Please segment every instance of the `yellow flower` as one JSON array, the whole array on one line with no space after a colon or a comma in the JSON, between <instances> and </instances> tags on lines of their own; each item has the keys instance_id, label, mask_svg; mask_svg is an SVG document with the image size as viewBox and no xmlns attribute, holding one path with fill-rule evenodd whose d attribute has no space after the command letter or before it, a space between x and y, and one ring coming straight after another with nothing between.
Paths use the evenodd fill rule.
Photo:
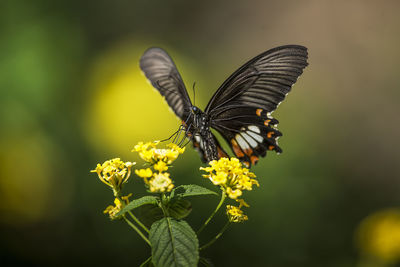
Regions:
<instances>
[{"instance_id":1,"label":"yellow flower","mask_svg":"<svg viewBox=\"0 0 400 267\"><path fill-rule=\"evenodd\" d=\"M238 199L236 198L242 195L242 191L239 189L235 189L234 191L231 187L227 187L226 190L226 192L229 198L234 199Z\"/></svg>"},{"instance_id":2,"label":"yellow flower","mask_svg":"<svg viewBox=\"0 0 400 267\"><path fill-rule=\"evenodd\" d=\"M168 167L166 163L162 161L159 161L155 164L154 164L153 168L158 171L161 172L167 171L168 169Z\"/></svg>"},{"instance_id":3,"label":"yellow flower","mask_svg":"<svg viewBox=\"0 0 400 267\"><path fill-rule=\"evenodd\" d=\"M148 178L152 177L153 173L151 169L149 168L145 169L143 169L135 170L135 174L142 178Z\"/></svg>"},{"instance_id":4,"label":"yellow flower","mask_svg":"<svg viewBox=\"0 0 400 267\"><path fill-rule=\"evenodd\" d=\"M169 177L169 173L155 173L153 177L149 182L150 191L154 193L158 193L169 192L173 189L174 186L171 179Z\"/></svg>"},{"instance_id":5,"label":"yellow flower","mask_svg":"<svg viewBox=\"0 0 400 267\"><path fill-rule=\"evenodd\" d=\"M184 146L183 148L182 148L177 145L173 143L171 143L166 146L170 148L171 148L171 149L176 151L180 154L183 154L185 150Z\"/></svg>"},{"instance_id":6,"label":"yellow flower","mask_svg":"<svg viewBox=\"0 0 400 267\"><path fill-rule=\"evenodd\" d=\"M228 174L223 172L220 172L215 175L211 175L210 179L213 183L215 185L222 185L226 184L227 180L227 178Z\"/></svg>"},{"instance_id":7,"label":"yellow flower","mask_svg":"<svg viewBox=\"0 0 400 267\"><path fill-rule=\"evenodd\" d=\"M131 193L126 196L122 196L121 199L125 201L127 205L129 203L129 199L132 195L132 193Z\"/></svg>"},{"instance_id":8,"label":"yellow flower","mask_svg":"<svg viewBox=\"0 0 400 267\"><path fill-rule=\"evenodd\" d=\"M229 198L234 199L242 195L243 190L252 190L253 185L259 186L258 180L252 179L256 177L254 173L250 172L249 169L243 167L239 159L235 158L220 158L218 161L216 160L209 162L210 167L200 167L201 170L208 172L208 174L202 176L209 179L216 185L219 185L224 192L226 192Z\"/></svg>"},{"instance_id":9,"label":"yellow flower","mask_svg":"<svg viewBox=\"0 0 400 267\"><path fill-rule=\"evenodd\" d=\"M124 162L120 160L120 157L105 161L103 164L97 164L96 169L90 172L97 172L98 176L101 181L109 186L113 189L115 194L121 190L123 184L126 183L130 176L132 166L136 163L128 162Z\"/></svg>"},{"instance_id":10,"label":"yellow flower","mask_svg":"<svg viewBox=\"0 0 400 267\"><path fill-rule=\"evenodd\" d=\"M248 204L242 199L236 199L237 203L238 201L240 205L239 204L239 208L243 207L241 206L250 207L249 204Z\"/></svg>"},{"instance_id":11,"label":"yellow flower","mask_svg":"<svg viewBox=\"0 0 400 267\"><path fill-rule=\"evenodd\" d=\"M368 258L374 257L386 263L391 264L400 262L400 209L396 209L392 208L374 213L362 221L357 232L357 239L360 250Z\"/></svg>"},{"instance_id":12,"label":"yellow flower","mask_svg":"<svg viewBox=\"0 0 400 267\"><path fill-rule=\"evenodd\" d=\"M229 221L232 222L236 223L239 222L243 222L247 220L248 220L248 216L244 214L242 210L238 207L230 205L227 205L227 208L226 213L228 216Z\"/></svg>"},{"instance_id":13,"label":"yellow flower","mask_svg":"<svg viewBox=\"0 0 400 267\"><path fill-rule=\"evenodd\" d=\"M176 160L179 155L183 153L185 149L180 147L175 144L167 144L168 149L161 149L155 147L159 144L159 140L154 142L150 142L146 143L140 142L136 145L132 151L138 152L140 157L147 162L154 164L160 161L162 161L169 165L175 160Z\"/></svg>"},{"instance_id":14,"label":"yellow flower","mask_svg":"<svg viewBox=\"0 0 400 267\"><path fill-rule=\"evenodd\" d=\"M121 201L117 198L115 198L114 201L115 206L109 205L104 211L104 213L109 215L112 220L117 219L116 214L117 214L121 211L122 207L122 205Z\"/></svg>"}]
</instances>

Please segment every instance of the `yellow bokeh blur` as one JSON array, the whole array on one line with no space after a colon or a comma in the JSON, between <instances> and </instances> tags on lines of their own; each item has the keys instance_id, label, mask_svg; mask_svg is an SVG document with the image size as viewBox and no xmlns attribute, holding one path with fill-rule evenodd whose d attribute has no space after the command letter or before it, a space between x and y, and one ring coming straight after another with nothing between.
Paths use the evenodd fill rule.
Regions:
<instances>
[{"instance_id":1,"label":"yellow bokeh blur","mask_svg":"<svg viewBox=\"0 0 400 267\"><path fill-rule=\"evenodd\" d=\"M94 147L100 151L107 150L122 156L127 155L131 148L139 141L159 140L169 137L178 127L180 123L178 119L165 102L159 92L154 89L142 73L139 67L139 59L146 47L139 47L128 43L121 46L115 47L100 57L94 65L94 69L89 87L93 95L89 98L91 102L87 105L87 114L84 122L87 135L89 140Z\"/></svg>"},{"instance_id":2,"label":"yellow bokeh blur","mask_svg":"<svg viewBox=\"0 0 400 267\"><path fill-rule=\"evenodd\" d=\"M71 187L72 179L64 180L60 174L66 174L65 169L68 168L63 160L62 152L41 127L41 125L28 109L18 102L10 102L8 106L8 111L14 115L15 124L3 130L3 134L8 138L0 140L0 178L0 202L1 222L12 224L25 225L49 219L63 212L71 197ZM56 189L62 187L62 191Z\"/></svg>"},{"instance_id":3,"label":"yellow bokeh blur","mask_svg":"<svg viewBox=\"0 0 400 267\"><path fill-rule=\"evenodd\" d=\"M374 258L380 261L390 263L395 262L399 262L400 258L400 209L393 208L384 210L374 213L363 220L358 229L357 234L357 242L360 250L364 257Z\"/></svg>"}]
</instances>

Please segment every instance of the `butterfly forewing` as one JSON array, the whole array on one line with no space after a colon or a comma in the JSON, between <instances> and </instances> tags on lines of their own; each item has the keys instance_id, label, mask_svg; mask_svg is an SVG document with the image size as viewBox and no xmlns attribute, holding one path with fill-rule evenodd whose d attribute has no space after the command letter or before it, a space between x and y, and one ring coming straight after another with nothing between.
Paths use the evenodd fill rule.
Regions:
<instances>
[{"instance_id":1,"label":"butterfly forewing","mask_svg":"<svg viewBox=\"0 0 400 267\"><path fill-rule=\"evenodd\" d=\"M147 50L140 59L140 67L150 82L165 98L165 99L176 115L183 120L185 120L190 112L190 108L192 105L184 84L182 79L174 63L168 54L160 48L153 47Z\"/></svg>"}]
</instances>

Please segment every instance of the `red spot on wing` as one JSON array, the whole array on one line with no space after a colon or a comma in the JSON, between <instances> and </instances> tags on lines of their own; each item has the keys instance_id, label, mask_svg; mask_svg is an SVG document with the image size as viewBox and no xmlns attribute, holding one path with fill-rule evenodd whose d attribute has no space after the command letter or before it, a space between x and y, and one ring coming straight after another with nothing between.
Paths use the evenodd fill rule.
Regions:
<instances>
[{"instance_id":1,"label":"red spot on wing","mask_svg":"<svg viewBox=\"0 0 400 267\"><path fill-rule=\"evenodd\" d=\"M220 158L226 157L226 158L230 157L225 152L220 146L217 146L218 156Z\"/></svg>"},{"instance_id":2,"label":"red spot on wing","mask_svg":"<svg viewBox=\"0 0 400 267\"><path fill-rule=\"evenodd\" d=\"M253 156L250 157L252 165L253 164L254 165L258 162L259 158L258 157L253 155Z\"/></svg>"},{"instance_id":3,"label":"red spot on wing","mask_svg":"<svg viewBox=\"0 0 400 267\"><path fill-rule=\"evenodd\" d=\"M249 148L247 149L244 150L244 151L246 155L251 156L253 153L253 149Z\"/></svg>"},{"instance_id":4,"label":"red spot on wing","mask_svg":"<svg viewBox=\"0 0 400 267\"><path fill-rule=\"evenodd\" d=\"M244 157L244 155L242 151L238 145L235 139L231 139L232 147L234 152L236 156L240 158L243 157Z\"/></svg>"}]
</instances>

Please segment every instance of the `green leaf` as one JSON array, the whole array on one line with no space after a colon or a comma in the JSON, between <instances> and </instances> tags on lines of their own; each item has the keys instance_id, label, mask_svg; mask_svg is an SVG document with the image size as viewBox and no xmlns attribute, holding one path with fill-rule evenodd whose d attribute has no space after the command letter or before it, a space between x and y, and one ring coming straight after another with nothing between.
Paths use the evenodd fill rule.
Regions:
<instances>
[{"instance_id":1,"label":"green leaf","mask_svg":"<svg viewBox=\"0 0 400 267\"><path fill-rule=\"evenodd\" d=\"M154 223L151 228L149 238L152 248L152 260L155 266L160 267L196 267L199 259L198 246L198 240L195 233L187 222L176 220L170 217L166 217Z\"/></svg>"},{"instance_id":2,"label":"green leaf","mask_svg":"<svg viewBox=\"0 0 400 267\"><path fill-rule=\"evenodd\" d=\"M180 198L173 198L168 204L168 214L172 217L176 219L182 219L188 216L192 210L192 206L190 201Z\"/></svg>"},{"instance_id":3,"label":"green leaf","mask_svg":"<svg viewBox=\"0 0 400 267\"><path fill-rule=\"evenodd\" d=\"M147 227L151 227L152 224L157 221L163 218L164 216L162 209L157 205L149 204L139 207L136 211L135 209L135 213L141 222L145 224Z\"/></svg>"},{"instance_id":4,"label":"green leaf","mask_svg":"<svg viewBox=\"0 0 400 267\"><path fill-rule=\"evenodd\" d=\"M175 188L171 193L171 198L176 197L185 197L201 195L219 195L216 193L208 189L197 185L192 184L190 185L182 185Z\"/></svg>"},{"instance_id":5,"label":"green leaf","mask_svg":"<svg viewBox=\"0 0 400 267\"><path fill-rule=\"evenodd\" d=\"M127 212L131 210L139 207L144 205L151 204L156 205L158 200L158 198L153 196L144 196L144 197L134 200L133 200L120 211L117 215L118 216L120 216Z\"/></svg>"}]
</instances>

